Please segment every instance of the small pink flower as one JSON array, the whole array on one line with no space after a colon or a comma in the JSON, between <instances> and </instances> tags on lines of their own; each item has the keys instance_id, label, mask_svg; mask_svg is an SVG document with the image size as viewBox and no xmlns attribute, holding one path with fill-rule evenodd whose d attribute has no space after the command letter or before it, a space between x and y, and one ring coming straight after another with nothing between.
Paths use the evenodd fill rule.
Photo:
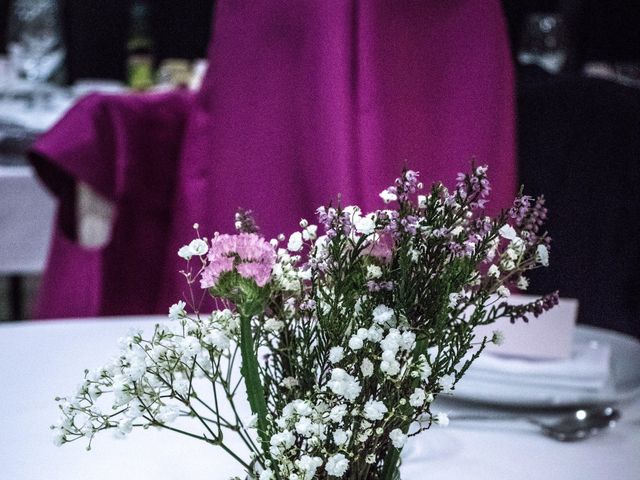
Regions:
<instances>
[{"instance_id":1,"label":"small pink flower","mask_svg":"<svg viewBox=\"0 0 640 480\"><path fill-rule=\"evenodd\" d=\"M273 266L276 260L276 253L272 245L256 234L250 233L242 233L237 235L217 235L212 239L207 258L209 262L204 269L201 278L201 287L206 289L215 286L222 274L232 271L234 267L242 277L252 279L261 287L269 281Z\"/></svg>"}]
</instances>

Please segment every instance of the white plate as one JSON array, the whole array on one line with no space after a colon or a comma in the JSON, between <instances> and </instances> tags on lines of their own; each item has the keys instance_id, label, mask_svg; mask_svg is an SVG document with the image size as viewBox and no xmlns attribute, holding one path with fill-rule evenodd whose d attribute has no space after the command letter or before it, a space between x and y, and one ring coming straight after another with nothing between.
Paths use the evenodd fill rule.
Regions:
<instances>
[{"instance_id":1,"label":"white plate","mask_svg":"<svg viewBox=\"0 0 640 480\"><path fill-rule=\"evenodd\" d=\"M632 398L640 394L640 343L634 338L620 333L588 326L578 325L573 343L585 343L594 341L609 344L611 348L611 373L609 381L604 389L597 391L574 390L549 387L526 387L517 383L508 384L474 380L472 373L468 373L456 386L453 397L455 399L505 406L530 407L564 407L590 404L594 405L618 403Z\"/></svg>"}]
</instances>

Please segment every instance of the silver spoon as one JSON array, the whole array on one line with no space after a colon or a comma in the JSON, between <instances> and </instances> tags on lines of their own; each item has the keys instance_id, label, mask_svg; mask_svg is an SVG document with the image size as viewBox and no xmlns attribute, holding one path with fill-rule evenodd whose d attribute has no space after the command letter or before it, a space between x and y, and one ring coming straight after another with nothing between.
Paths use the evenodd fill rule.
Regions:
<instances>
[{"instance_id":1,"label":"silver spoon","mask_svg":"<svg viewBox=\"0 0 640 480\"><path fill-rule=\"evenodd\" d=\"M620 417L620 413L617 409L610 407L580 409L555 421L551 422L543 421L529 416L519 415L506 415L502 414L490 415L450 415L451 420L523 420L540 427L542 433L557 440L566 442L582 440L594 435L608 428L615 426L616 422Z\"/></svg>"}]
</instances>

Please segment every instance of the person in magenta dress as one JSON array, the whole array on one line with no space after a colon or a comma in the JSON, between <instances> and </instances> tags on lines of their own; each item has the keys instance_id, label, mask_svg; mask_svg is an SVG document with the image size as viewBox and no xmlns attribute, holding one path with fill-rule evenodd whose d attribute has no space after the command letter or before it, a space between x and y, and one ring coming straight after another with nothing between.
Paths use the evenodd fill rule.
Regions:
<instances>
[{"instance_id":1,"label":"person in magenta dress","mask_svg":"<svg viewBox=\"0 0 640 480\"><path fill-rule=\"evenodd\" d=\"M420 172L425 184L438 179L453 184L457 172L469 170L472 158L489 165L493 186L491 211L508 206L515 192L514 80L504 19L498 1L326 1L320 2L223 0L217 3L209 50L209 68L200 92L86 97L34 145L33 162L44 181L60 198L58 224L40 293L37 316L46 317L162 313L185 292L185 282L179 271L185 265L175 252L193 236L192 225L197 222L203 235L233 231L236 208L252 209L265 237L292 233L302 217L313 221L315 209L341 196L342 204L358 203L367 211L382 207L378 193L397 177L405 164ZM116 214L108 245L94 250L80 247L74 239L74 182L83 182L115 204Z\"/></svg>"}]
</instances>

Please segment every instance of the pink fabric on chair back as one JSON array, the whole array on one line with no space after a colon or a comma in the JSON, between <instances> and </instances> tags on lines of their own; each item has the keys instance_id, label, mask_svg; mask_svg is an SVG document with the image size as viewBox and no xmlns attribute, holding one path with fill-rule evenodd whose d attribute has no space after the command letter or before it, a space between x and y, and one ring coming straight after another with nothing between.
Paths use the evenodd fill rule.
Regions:
<instances>
[{"instance_id":1,"label":"pink fabric on chair back","mask_svg":"<svg viewBox=\"0 0 640 480\"><path fill-rule=\"evenodd\" d=\"M472 157L489 165L493 185L492 210L507 206L515 190L514 108L512 68L504 22L498 1L326 1L322 2L221 0L217 5L209 56L210 67L202 88L193 101L181 103L175 129L165 138L139 122L132 126L120 118L106 132L131 128L115 156L128 161L110 161L107 174L126 184L128 176L141 174L151 167L162 173L163 196L146 188L115 195L119 216L111 243L86 284L100 284L98 300L86 308L57 302L55 293L62 279L53 282L55 265L61 261L56 242L44 282L39 313L44 316L164 312L185 290L179 270L185 266L174 253L192 238L192 223L199 222L203 234L232 231L236 207L252 208L266 238L293 231L302 217L313 221L315 208L340 196L343 204L358 203L367 210L381 207L378 193L398 175L405 164L420 171L426 183L440 179L451 185L457 172L468 170ZM35 146L40 157L92 185L96 161L104 161L102 150L95 159L87 154L82 168L67 168L66 147L53 141L69 122L80 131L87 127L71 115ZM148 193L159 199L150 206L168 214L166 224L145 220L145 214L123 214L137 208L136 202ZM172 143L178 137L182 145L174 163L159 152L155 155L140 145ZM126 251L128 241L140 257L134 258L113 251ZM152 250L138 249L145 236L152 237ZM98 135L95 148L101 148ZM166 147L169 158L173 147Z\"/></svg>"}]
</instances>

